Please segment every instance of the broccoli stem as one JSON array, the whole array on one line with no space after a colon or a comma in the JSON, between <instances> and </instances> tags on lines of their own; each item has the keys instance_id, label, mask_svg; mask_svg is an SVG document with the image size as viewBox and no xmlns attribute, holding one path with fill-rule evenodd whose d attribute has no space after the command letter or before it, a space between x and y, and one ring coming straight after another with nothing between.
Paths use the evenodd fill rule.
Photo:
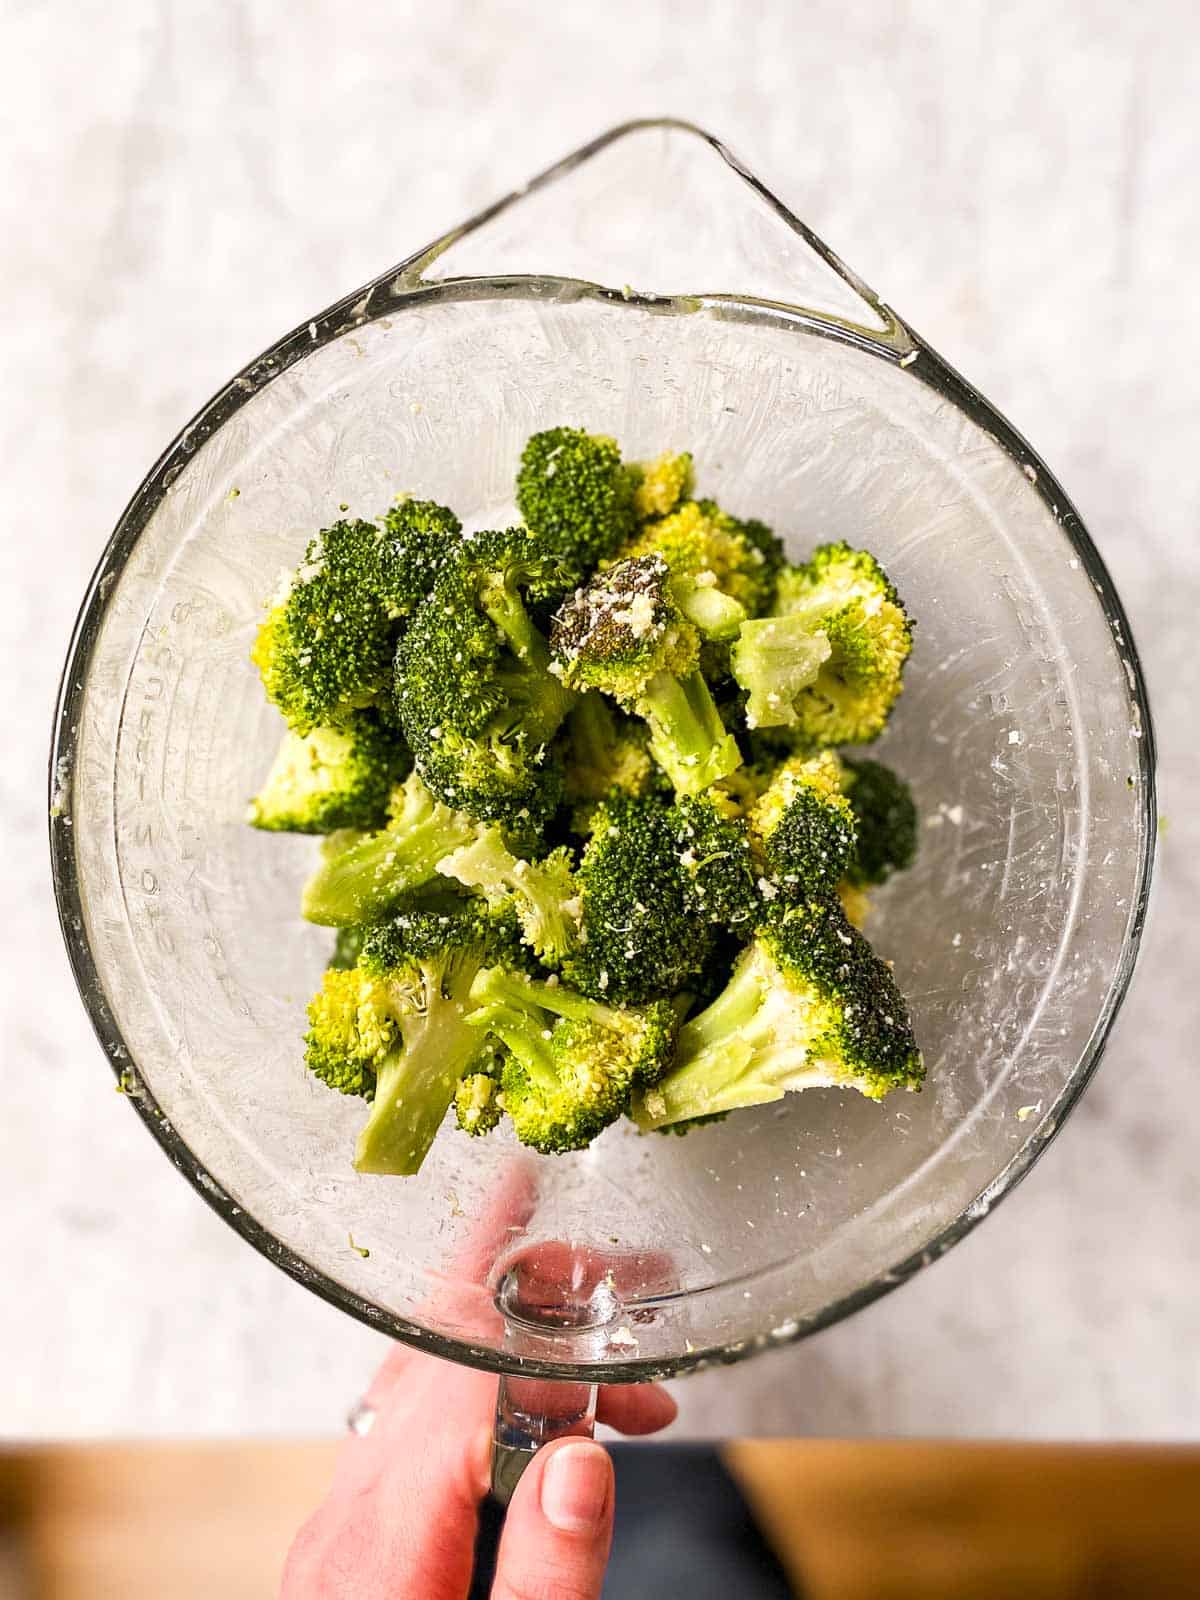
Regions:
<instances>
[{"instance_id":1,"label":"broccoli stem","mask_svg":"<svg viewBox=\"0 0 1200 1600\"><path fill-rule=\"evenodd\" d=\"M491 967L480 971L472 987L471 996L481 1006L492 1005L532 1015L538 1011L546 1011L555 1016L617 1029L623 1025L623 1014L605 1003L593 1000L558 982L537 979L500 967Z\"/></svg>"},{"instance_id":2,"label":"broccoli stem","mask_svg":"<svg viewBox=\"0 0 1200 1600\"><path fill-rule=\"evenodd\" d=\"M758 619L744 622L731 652L731 667L737 683L747 691L746 720L749 728L791 725L798 720L795 702L802 691L817 679L832 650L826 634L815 630L799 613L783 617Z\"/></svg>"},{"instance_id":3,"label":"broccoli stem","mask_svg":"<svg viewBox=\"0 0 1200 1600\"><path fill-rule=\"evenodd\" d=\"M741 765L741 755L735 738L726 731L702 673L698 669L681 678L665 672L657 673L648 683L636 706L650 727L650 750L680 794L700 793Z\"/></svg>"},{"instance_id":4,"label":"broccoli stem","mask_svg":"<svg viewBox=\"0 0 1200 1600\"><path fill-rule=\"evenodd\" d=\"M719 641L735 639L747 615L745 608L735 599L715 587L680 583L675 586L676 599L681 611L699 630L706 639Z\"/></svg>"},{"instance_id":5,"label":"broccoli stem","mask_svg":"<svg viewBox=\"0 0 1200 1600\"><path fill-rule=\"evenodd\" d=\"M485 1027L500 1039L521 1065L534 1083L548 1092L553 1092L559 1086L559 1076L555 1068L544 1024L534 1011L511 1005L496 1003L486 1005L473 1014L475 1025Z\"/></svg>"},{"instance_id":6,"label":"broccoli stem","mask_svg":"<svg viewBox=\"0 0 1200 1600\"><path fill-rule=\"evenodd\" d=\"M474 838L477 825L471 819L439 803L424 790L418 797L410 791L400 813L384 831L364 835L345 832L329 836L317 869L306 884L302 896L302 915L309 921L331 927L378 921L406 894L435 878L438 861Z\"/></svg>"},{"instance_id":7,"label":"broccoli stem","mask_svg":"<svg viewBox=\"0 0 1200 1600\"><path fill-rule=\"evenodd\" d=\"M389 1056L379 1069L371 1113L359 1136L354 1163L356 1170L368 1174L406 1176L417 1174L452 1102L459 1081L478 1048L479 1034L465 1019L470 1007L456 993L445 994L443 980L425 982L422 1020L406 1023L404 1046ZM411 1009L412 996L405 996L405 1005ZM462 982L450 986L461 993Z\"/></svg>"},{"instance_id":8,"label":"broccoli stem","mask_svg":"<svg viewBox=\"0 0 1200 1600\"><path fill-rule=\"evenodd\" d=\"M570 740L571 762L573 769L581 769L588 773L605 773L612 763L612 753L618 738L617 721L610 704L600 692L590 689L580 697L572 709L568 731Z\"/></svg>"},{"instance_id":9,"label":"broccoli stem","mask_svg":"<svg viewBox=\"0 0 1200 1600\"><path fill-rule=\"evenodd\" d=\"M502 671L496 676L509 699L522 706L521 726L530 745L544 744L552 738L577 698L550 670L550 651L546 640L532 623L520 598L503 584L487 588L481 596L482 609L505 637L518 664L517 671Z\"/></svg>"},{"instance_id":10,"label":"broccoli stem","mask_svg":"<svg viewBox=\"0 0 1200 1600\"><path fill-rule=\"evenodd\" d=\"M532 623L520 598L502 583L486 587L480 597L482 608L489 618L504 635L517 658L534 668L548 673L550 656L547 643Z\"/></svg>"},{"instance_id":11,"label":"broccoli stem","mask_svg":"<svg viewBox=\"0 0 1200 1600\"><path fill-rule=\"evenodd\" d=\"M806 1075L813 1081L822 1081L818 1062L811 1061L804 1046L796 1042L793 1024L801 1004L796 998L776 989L761 956L752 945L737 965L724 991L703 1011L686 1023L679 1031L675 1065L634 1104L634 1115L640 1129L647 1131L698 1118L716 1116L741 1107L767 1103L782 1097L788 1089L803 1087Z\"/></svg>"}]
</instances>

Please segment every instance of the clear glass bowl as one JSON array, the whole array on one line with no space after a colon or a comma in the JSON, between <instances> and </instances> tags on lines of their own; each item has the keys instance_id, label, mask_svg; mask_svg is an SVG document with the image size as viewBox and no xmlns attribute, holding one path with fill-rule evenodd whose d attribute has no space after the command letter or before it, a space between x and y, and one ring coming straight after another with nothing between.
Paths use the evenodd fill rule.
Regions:
<instances>
[{"instance_id":1,"label":"clear glass bowl","mask_svg":"<svg viewBox=\"0 0 1200 1600\"><path fill-rule=\"evenodd\" d=\"M680 1370L792 1340L864 1304L946 1251L1010 1189L1045 1147L1092 1072L1130 978L1145 910L1154 844L1153 748L1144 688L1126 619L1102 563L1063 491L1024 440L712 139L680 123L622 127L282 340L223 389L158 461L120 521L89 590L66 663L53 752L53 859L64 932L83 995L114 1069L171 1160L233 1227L293 1276L362 1320L459 1361L609 1382ZM928 1088L875 1106L851 1093L812 1091L677 1140L611 1128L588 1153L534 1162L529 1203L481 1252L478 1225L520 1159L505 1135L474 1142L447 1128L417 1179L359 1177L349 1164L362 1107L315 1084L301 1065L302 1010L327 958L329 934L300 922L296 901L315 843L253 832L242 820L281 730L247 657L266 593L340 507L371 516L403 489L448 501L474 527L510 519L512 467L529 432L565 420L615 435L629 454L693 447L706 489L730 508L769 519L799 554L816 540L843 537L877 551L919 622L916 650L884 753L913 780L924 820L917 868L880 895L870 936L895 965L928 1059ZM483 1315L513 1249L566 1240L618 1264L604 1313L584 1332Z\"/></svg>"}]
</instances>

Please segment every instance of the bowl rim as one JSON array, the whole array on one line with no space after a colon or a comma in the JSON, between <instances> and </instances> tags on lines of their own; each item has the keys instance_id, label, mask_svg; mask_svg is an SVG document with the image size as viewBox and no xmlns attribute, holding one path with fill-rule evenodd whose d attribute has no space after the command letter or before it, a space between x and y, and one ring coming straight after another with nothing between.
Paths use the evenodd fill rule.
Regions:
<instances>
[{"instance_id":1,"label":"bowl rim","mask_svg":"<svg viewBox=\"0 0 1200 1600\"><path fill-rule=\"evenodd\" d=\"M1095 1072L1131 983L1147 918L1157 841L1156 744L1143 668L1126 612L1102 559L1068 495L1042 459L1010 422L859 278L716 138L690 122L666 117L625 121L587 143L524 185L278 339L216 392L162 452L122 513L90 579L74 625L58 689L49 761L51 871L60 927L78 992L116 1078L159 1145L204 1201L248 1243L303 1286L368 1326L429 1353L488 1371L607 1383L641 1381L740 1360L766 1347L781 1349L869 1305L948 1252L1015 1188L1050 1144ZM1120 959L1088 1042L1062 1091L1018 1150L979 1194L922 1246L818 1311L753 1338L696 1347L675 1356L569 1362L519 1357L431 1329L376 1305L314 1267L240 1207L192 1152L146 1086L116 1022L87 939L69 803L76 735L93 652L117 576L162 499L198 449L259 391L301 359L367 322L446 298L541 298L547 296L599 299L668 314L735 306L752 316L850 344L902 366L987 431L1028 478L1079 559L1128 666L1130 698L1142 732L1136 743L1142 830L1135 894ZM427 279L423 273L455 244L538 188L556 182L620 139L654 128L698 137L765 201L876 313L883 328L869 329L845 318L746 295L668 296L617 289L579 279L521 275Z\"/></svg>"}]
</instances>

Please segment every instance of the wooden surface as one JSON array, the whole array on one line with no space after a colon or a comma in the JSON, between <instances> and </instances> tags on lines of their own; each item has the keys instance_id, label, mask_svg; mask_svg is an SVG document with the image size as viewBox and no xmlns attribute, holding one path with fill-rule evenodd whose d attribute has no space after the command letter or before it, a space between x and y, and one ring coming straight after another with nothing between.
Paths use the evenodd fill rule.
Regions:
<instances>
[{"instance_id":1,"label":"wooden surface","mask_svg":"<svg viewBox=\"0 0 1200 1600\"><path fill-rule=\"evenodd\" d=\"M727 1458L798 1589L810 1600L1154 1600L1200 1594L1196 1505L1200 1500L1200 1450L820 1441L750 1441L728 1446ZM324 1493L336 1445L310 1444L52 1446L0 1455L0 1552L0 1600L261 1600L274 1594L284 1553L297 1527Z\"/></svg>"}]
</instances>

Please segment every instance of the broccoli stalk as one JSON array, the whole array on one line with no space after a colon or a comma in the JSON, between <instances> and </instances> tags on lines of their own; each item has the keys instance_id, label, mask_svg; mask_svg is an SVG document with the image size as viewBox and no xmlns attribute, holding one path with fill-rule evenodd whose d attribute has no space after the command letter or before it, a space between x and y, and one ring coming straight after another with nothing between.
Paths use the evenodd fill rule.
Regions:
<instances>
[{"instance_id":1,"label":"broccoli stalk","mask_svg":"<svg viewBox=\"0 0 1200 1600\"><path fill-rule=\"evenodd\" d=\"M368 931L357 966L350 970L327 970L322 988L310 1003L306 1061L310 1069L331 1086L372 1098L370 1115L359 1135L354 1165L359 1172L407 1176L417 1173L455 1096L457 1085L480 1050L479 1032L465 1020L472 1009L470 988L482 966L512 945L511 927L468 908L453 915L415 912Z\"/></svg>"},{"instance_id":2,"label":"broccoli stalk","mask_svg":"<svg viewBox=\"0 0 1200 1600\"><path fill-rule=\"evenodd\" d=\"M918 1088L924 1073L903 1002L889 969L850 924L836 899L789 908L748 946L719 997L680 1029L675 1064L655 1085L635 1095L631 1113L643 1132L777 1100L787 1093L813 1087L845 1086L878 1100L895 1087Z\"/></svg>"},{"instance_id":3,"label":"broccoli stalk","mask_svg":"<svg viewBox=\"0 0 1200 1600\"><path fill-rule=\"evenodd\" d=\"M376 1174L412 1175L418 1172L454 1097L459 1071L475 1048L475 1035L465 1022L465 993L462 973L455 983L455 967L464 965L445 960L429 962L421 971L421 988L396 1006L403 1036L378 1067L376 1091L370 1115L359 1135L354 1162L357 1171ZM468 963L467 979L474 974Z\"/></svg>"},{"instance_id":4,"label":"broccoli stalk","mask_svg":"<svg viewBox=\"0 0 1200 1600\"><path fill-rule=\"evenodd\" d=\"M407 895L435 878L439 861L474 838L479 828L473 819L438 802L414 772L394 793L388 827L366 834L345 830L330 835L323 845L320 863L306 884L302 896L301 912L308 921L332 927L379 921Z\"/></svg>"},{"instance_id":5,"label":"broccoli stalk","mask_svg":"<svg viewBox=\"0 0 1200 1600\"><path fill-rule=\"evenodd\" d=\"M479 973L470 991L478 1007L469 1022L499 1038L509 1055L501 1071L502 1103L521 1141L547 1154L583 1148L628 1107L631 1091L658 1078L669 1059L676 1015L669 1002L658 1002L643 1008L620 1008L589 1000L560 984L535 980L494 966Z\"/></svg>"},{"instance_id":6,"label":"broccoli stalk","mask_svg":"<svg viewBox=\"0 0 1200 1600\"><path fill-rule=\"evenodd\" d=\"M667 672L656 673L645 685L635 704L650 729L649 749L679 794L698 794L739 766L741 758L735 737L728 734L702 672L697 669L679 678Z\"/></svg>"},{"instance_id":7,"label":"broccoli stalk","mask_svg":"<svg viewBox=\"0 0 1200 1600\"><path fill-rule=\"evenodd\" d=\"M770 617L745 621L730 654L731 669L738 684L746 691L745 719L749 729L789 725L794 719L794 705L802 691L815 682L832 649L828 638L802 617Z\"/></svg>"}]
</instances>

